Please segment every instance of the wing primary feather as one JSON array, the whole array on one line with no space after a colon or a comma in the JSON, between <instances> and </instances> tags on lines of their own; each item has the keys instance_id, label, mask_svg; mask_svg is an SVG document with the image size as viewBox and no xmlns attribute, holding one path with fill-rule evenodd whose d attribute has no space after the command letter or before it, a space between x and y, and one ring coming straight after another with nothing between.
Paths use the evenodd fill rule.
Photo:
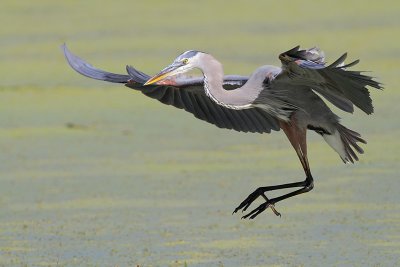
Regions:
<instances>
[{"instance_id":1,"label":"wing primary feather","mask_svg":"<svg viewBox=\"0 0 400 267\"><path fill-rule=\"evenodd\" d=\"M181 98L182 102L184 105L184 109L188 111L193 113L195 110L189 96L188 97L188 92L184 91L182 91L181 94Z\"/></svg>"},{"instance_id":2,"label":"wing primary feather","mask_svg":"<svg viewBox=\"0 0 400 267\"><path fill-rule=\"evenodd\" d=\"M227 110L231 116L232 117L232 121L234 121L234 124L235 128L249 129L244 132L251 131L252 131L252 127L246 123L245 119L243 119L240 115L241 112L237 112L236 110ZM239 127L236 126L238 125Z\"/></svg>"},{"instance_id":3,"label":"wing primary feather","mask_svg":"<svg viewBox=\"0 0 400 267\"><path fill-rule=\"evenodd\" d=\"M207 117L210 121L212 124L216 124L216 120L213 113L212 113L207 104L203 99L202 97L198 95L194 95L194 96L199 104L202 108L205 114L208 114Z\"/></svg>"},{"instance_id":4,"label":"wing primary feather","mask_svg":"<svg viewBox=\"0 0 400 267\"><path fill-rule=\"evenodd\" d=\"M340 92L336 92L334 93L329 90L325 90L322 88L318 88L313 89L316 93L321 95L324 98L334 105L338 108L344 111L349 113L353 113L354 111L353 103L349 100Z\"/></svg>"},{"instance_id":5,"label":"wing primary feather","mask_svg":"<svg viewBox=\"0 0 400 267\"><path fill-rule=\"evenodd\" d=\"M127 65L126 68L126 70L130 77L135 81L141 84L144 84L149 78L150 80L150 76L140 71L129 65Z\"/></svg>"},{"instance_id":6,"label":"wing primary feather","mask_svg":"<svg viewBox=\"0 0 400 267\"><path fill-rule=\"evenodd\" d=\"M231 113L236 120L246 131L244 132L253 132L251 133L257 132L257 128L256 130L253 125L249 120L245 114L245 112L234 110L230 110Z\"/></svg>"},{"instance_id":7,"label":"wing primary feather","mask_svg":"<svg viewBox=\"0 0 400 267\"><path fill-rule=\"evenodd\" d=\"M192 105L195 111L194 115L198 118L204 120L208 117L207 116L204 112L204 111L201 107L201 106L197 101L196 97L192 93L188 93L189 98L191 99Z\"/></svg>"},{"instance_id":8,"label":"wing primary feather","mask_svg":"<svg viewBox=\"0 0 400 267\"><path fill-rule=\"evenodd\" d=\"M231 129L240 129L240 124L235 120L234 120L230 114L231 110L226 108L222 107L221 106L216 104L217 109L219 110L222 116L226 123L230 125Z\"/></svg>"},{"instance_id":9,"label":"wing primary feather","mask_svg":"<svg viewBox=\"0 0 400 267\"><path fill-rule=\"evenodd\" d=\"M245 112L237 112L239 117L241 117L245 124L249 128L251 132L259 132L257 128L257 124L255 124L251 118L251 116L247 116L247 113Z\"/></svg>"},{"instance_id":10,"label":"wing primary feather","mask_svg":"<svg viewBox=\"0 0 400 267\"><path fill-rule=\"evenodd\" d=\"M152 88L149 87L151 86L146 86L146 88L142 90L142 94L143 93L148 96L155 99L160 100L158 101L162 102L161 99L163 98L167 91L167 87L159 86L155 86Z\"/></svg>"},{"instance_id":11,"label":"wing primary feather","mask_svg":"<svg viewBox=\"0 0 400 267\"><path fill-rule=\"evenodd\" d=\"M344 62L347 57L347 53L345 53L334 62L327 67L328 68L332 68L336 67Z\"/></svg>"},{"instance_id":12,"label":"wing primary feather","mask_svg":"<svg viewBox=\"0 0 400 267\"><path fill-rule=\"evenodd\" d=\"M260 124L255 116L250 112L250 113L246 111L247 112L242 112L241 115L243 117L245 117L246 121L250 121L249 122L252 126L253 131L256 132L262 133L263 132L263 128L260 125Z\"/></svg>"},{"instance_id":13,"label":"wing primary feather","mask_svg":"<svg viewBox=\"0 0 400 267\"><path fill-rule=\"evenodd\" d=\"M260 122L260 124L263 128L265 130L269 132L270 132L270 129L265 125L267 124L261 123L266 120L267 120L271 122L270 118L266 116L265 116L257 109L253 110L252 109L254 115ZM271 128L275 130L279 129L280 128L276 127L276 123L274 126L274 123L271 123Z\"/></svg>"},{"instance_id":14,"label":"wing primary feather","mask_svg":"<svg viewBox=\"0 0 400 267\"><path fill-rule=\"evenodd\" d=\"M282 53L281 55L288 54L286 55L292 56L297 52L299 51L300 45L297 46L287 51Z\"/></svg>"},{"instance_id":15,"label":"wing primary feather","mask_svg":"<svg viewBox=\"0 0 400 267\"><path fill-rule=\"evenodd\" d=\"M264 126L265 122L266 121L270 124L269 120L265 120L264 118L260 118L260 117L256 115L258 115L258 111L256 109L252 110L246 110L246 112L247 116L253 120L259 132L263 132L267 130L269 133L270 131L270 129Z\"/></svg>"},{"instance_id":16,"label":"wing primary feather","mask_svg":"<svg viewBox=\"0 0 400 267\"><path fill-rule=\"evenodd\" d=\"M173 90L174 96L174 101L173 105L178 108L181 109L185 108L184 107L183 100L182 102L180 91L179 93L179 89L174 88Z\"/></svg>"},{"instance_id":17,"label":"wing primary feather","mask_svg":"<svg viewBox=\"0 0 400 267\"><path fill-rule=\"evenodd\" d=\"M295 49L291 58L290 53L286 52L280 58L282 62L282 72L275 78L273 83L277 83L288 84L292 86L305 86L313 90L318 93L328 101L344 111L352 113L354 111L353 104L369 115L374 112L368 86L378 89L383 89L382 84L376 81L372 77L365 75L358 71L349 71L345 69L351 67L357 64L359 59L347 64L343 63L347 57L347 53L345 53L327 67L324 66L323 56L323 52L318 49L300 50ZM313 59L317 59L315 62Z\"/></svg>"},{"instance_id":18,"label":"wing primary feather","mask_svg":"<svg viewBox=\"0 0 400 267\"><path fill-rule=\"evenodd\" d=\"M215 109L218 111L225 125L227 125L228 128L231 129L235 128L235 124L230 118L228 114L228 111L224 108L218 105L219 104L214 104Z\"/></svg>"},{"instance_id":19,"label":"wing primary feather","mask_svg":"<svg viewBox=\"0 0 400 267\"><path fill-rule=\"evenodd\" d=\"M360 61L361 60L356 60L352 62L345 65L339 67L339 66L336 68L340 68L342 69L351 67L359 63Z\"/></svg>"},{"instance_id":20,"label":"wing primary feather","mask_svg":"<svg viewBox=\"0 0 400 267\"><path fill-rule=\"evenodd\" d=\"M216 125L221 128L225 127L226 128L231 129L233 128L229 125L227 123L224 119L223 116L225 114L221 114L220 110L217 108L219 107L218 105L211 102L212 101L208 101L206 102L209 109L214 115L214 117L216 122L215 126Z\"/></svg>"},{"instance_id":21,"label":"wing primary feather","mask_svg":"<svg viewBox=\"0 0 400 267\"><path fill-rule=\"evenodd\" d=\"M164 96L159 100L163 103L169 105L173 105L174 101L174 95L173 88L166 87L168 88L165 91Z\"/></svg>"},{"instance_id":22,"label":"wing primary feather","mask_svg":"<svg viewBox=\"0 0 400 267\"><path fill-rule=\"evenodd\" d=\"M94 67L79 57L70 52L65 44L61 46L64 53L64 55L68 63L71 67L73 69L77 72L85 76L93 79L105 81L115 83L125 83L130 79L129 75L116 74L99 69Z\"/></svg>"}]
</instances>

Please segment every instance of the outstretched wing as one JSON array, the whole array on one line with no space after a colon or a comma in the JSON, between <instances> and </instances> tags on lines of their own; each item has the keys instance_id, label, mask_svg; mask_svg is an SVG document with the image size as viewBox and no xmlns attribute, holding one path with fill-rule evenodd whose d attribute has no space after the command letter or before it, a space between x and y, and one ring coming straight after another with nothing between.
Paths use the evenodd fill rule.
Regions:
<instances>
[{"instance_id":1,"label":"outstretched wing","mask_svg":"<svg viewBox=\"0 0 400 267\"><path fill-rule=\"evenodd\" d=\"M125 67L129 75L116 74L104 71L96 68L70 52L64 44L62 47L65 56L69 64L74 70L83 75L90 78L116 83L122 83L131 88L140 91L147 96L156 99L165 104L177 107L193 114L195 117L213 124L220 128L225 128L243 132L249 132L268 133L272 130L279 130L279 124L276 119L264 111L257 108L238 110L228 109L217 104L205 95L202 78L191 78L181 77L167 85L152 85L142 86L150 77L150 76L130 66ZM224 87L227 89L234 89L240 87L247 81L247 77L231 75L224 77Z\"/></svg>"},{"instance_id":2,"label":"outstretched wing","mask_svg":"<svg viewBox=\"0 0 400 267\"><path fill-rule=\"evenodd\" d=\"M354 111L353 104L369 115L373 112L372 101L368 90L365 86L369 86L378 89L383 89L382 85L371 77L363 74L359 71L350 71L346 69L357 64L359 60L354 61L348 64L343 64L348 54L346 53L329 66L325 66L324 53L317 48L313 48L306 50L299 50L299 46L288 51L283 53L279 57L282 63L282 72L275 78L274 82L285 83L292 85L304 85L311 88L321 95L330 102L344 111L352 113Z\"/></svg>"}]
</instances>

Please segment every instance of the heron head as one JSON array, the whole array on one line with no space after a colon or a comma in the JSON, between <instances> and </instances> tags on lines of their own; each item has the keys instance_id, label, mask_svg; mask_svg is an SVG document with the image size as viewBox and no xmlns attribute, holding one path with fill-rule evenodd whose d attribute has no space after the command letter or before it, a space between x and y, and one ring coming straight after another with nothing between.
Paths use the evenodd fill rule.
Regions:
<instances>
[{"instance_id":1,"label":"heron head","mask_svg":"<svg viewBox=\"0 0 400 267\"><path fill-rule=\"evenodd\" d=\"M198 54L202 52L191 50L183 53L176 58L173 63L168 66L156 75L149 79L144 85L148 85L156 83L165 79L169 77L184 73L196 67L197 67Z\"/></svg>"}]
</instances>

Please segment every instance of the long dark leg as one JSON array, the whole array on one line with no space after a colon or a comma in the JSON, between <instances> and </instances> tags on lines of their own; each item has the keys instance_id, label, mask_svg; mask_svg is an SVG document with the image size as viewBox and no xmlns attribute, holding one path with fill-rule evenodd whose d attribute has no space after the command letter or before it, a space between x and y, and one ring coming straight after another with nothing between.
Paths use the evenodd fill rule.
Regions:
<instances>
[{"instance_id":1,"label":"long dark leg","mask_svg":"<svg viewBox=\"0 0 400 267\"><path fill-rule=\"evenodd\" d=\"M241 218L247 218L254 219L259 214L269 207L271 208L276 215L280 216L280 213L275 210L274 204L290 197L310 191L313 187L313 178L310 170L307 156L306 137L306 129L299 129L296 125L294 119L289 123L281 123L281 127L287 136L295 150L305 171L306 177L304 181L264 187L260 187L251 194L234 210L234 213L242 209L242 211L246 211L249 206L260 196L264 198L266 202L260 205L260 206ZM302 187L299 189L292 192L272 199L268 199L264 192L288 188L293 188L295 187Z\"/></svg>"}]
</instances>

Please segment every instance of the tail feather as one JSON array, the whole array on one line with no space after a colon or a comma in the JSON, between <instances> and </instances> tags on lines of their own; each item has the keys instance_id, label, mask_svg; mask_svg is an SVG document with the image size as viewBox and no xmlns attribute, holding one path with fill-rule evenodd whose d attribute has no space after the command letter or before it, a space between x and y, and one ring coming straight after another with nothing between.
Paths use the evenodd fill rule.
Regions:
<instances>
[{"instance_id":1,"label":"tail feather","mask_svg":"<svg viewBox=\"0 0 400 267\"><path fill-rule=\"evenodd\" d=\"M346 161L346 160L351 162L354 163L353 159L357 161L358 161L358 158L354 151L355 150L360 154L364 154L364 150L356 143L358 142L366 144L367 142L363 139L362 139L360 134L352 130L351 130L340 124L339 123L337 128L340 134L342 142L343 143L345 148L346 156L343 160Z\"/></svg>"},{"instance_id":2,"label":"tail feather","mask_svg":"<svg viewBox=\"0 0 400 267\"><path fill-rule=\"evenodd\" d=\"M359 160L358 156L356 152L363 155L364 151L357 143L362 143L366 144L367 142L362 138L360 134L352 130L351 130L340 124L337 124L336 130L332 134L328 135L323 135L323 137L328 144L339 154L344 163L350 162L352 163Z\"/></svg>"}]
</instances>

